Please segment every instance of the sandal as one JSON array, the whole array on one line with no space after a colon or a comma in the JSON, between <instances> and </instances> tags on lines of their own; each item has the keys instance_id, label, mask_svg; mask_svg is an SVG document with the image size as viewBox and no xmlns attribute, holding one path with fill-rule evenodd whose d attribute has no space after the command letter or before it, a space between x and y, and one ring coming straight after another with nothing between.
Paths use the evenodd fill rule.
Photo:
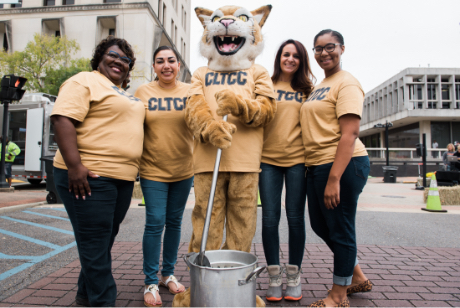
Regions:
<instances>
[{"instance_id":1,"label":"sandal","mask_svg":"<svg viewBox=\"0 0 460 308\"><path fill-rule=\"evenodd\" d=\"M175 295L181 293L185 292L185 288L184 287L184 291L176 292L169 287L169 283L172 282L174 282L176 286L176 288L179 288L179 283L176 277L172 275L170 275L166 281L162 281L164 280L160 279L159 285L165 287L169 290L169 292Z\"/></svg>"},{"instance_id":2,"label":"sandal","mask_svg":"<svg viewBox=\"0 0 460 308\"><path fill-rule=\"evenodd\" d=\"M145 286L144 295L145 297L145 294L150 293L153 295L155 302L157 302L157 297L156 293L157 291L159 295L159 289L157 285L155 284L150 284L152 285ZM148 303L144 300L144 305L147 307L160 307L162 306L162 302L158 304L153 305Z\"/></svg>"},{"instance_id":3,"label":"sandal","mask_svg":"<svg viewBox=\"0 0 460 308\"><path fill-rule=\"evenodd\" d=\"M327 307L325 302L323 301L325 300L319 300L307 306L308 307ZM337 307L350 307L350 304L348 299L344 299L341 303L339 303Z\"/></svg>"},{"instance_id":4,"label":"sandal","mask_svg":"<svg viewBox=\"0 0 460 308\"><path fill-rule=\"evenodd\" d=\"M352 287L347 288L347 295L350 295L356 293L362 292L362 293L371 291L373 286L372 282L369 280L367 280L362 283ZM331 291L329 288L328 293L328 295Z\"/></svg>"}]
</instances>

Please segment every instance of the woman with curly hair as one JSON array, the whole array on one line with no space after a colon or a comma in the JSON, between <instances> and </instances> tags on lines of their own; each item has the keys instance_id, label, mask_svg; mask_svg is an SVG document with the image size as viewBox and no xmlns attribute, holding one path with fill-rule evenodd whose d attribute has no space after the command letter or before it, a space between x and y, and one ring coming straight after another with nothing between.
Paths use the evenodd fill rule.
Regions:
<instances>
[{"instance_id":1,"label":"woman with curly hair","mask_svg":"<svg viewBox=\"0 0 460 308\"><path fill-rule=\"evenodd\" d=\"M81 266L76 297L76 304L87 306L115 306L117 291L111 268L111 249L116 235L130 205L134 182L138 172L144 136L143 127L145 112L143 102L121 89L136 61L132 48L126 40L110 36L100 42L96 48L91 63L93 72L80 72L63 83L53 109L51 119L55 132L55 138L59 148L54 159L54 172L56 187L65 207L74 230Z\"/></svg>"},{"instance_id":2,"label":"woman with curly hair","mask_svg":"<svg viewBox=\"0 0 460 308\"><path fill-rule=\"evenodd\" d=\"M311 92L313 88L313 78L307 52L303 44L298 41L290 39L281 44L276 55L272 80L274 84L275 94L277 101L277 112L273 121L264 128L264 143L261 164L262 171L259 175L259 184L262 207L262 232L263 246L268 267L270 282L265 298L270 301L279 301L283 298L282 291L282 275L285 269L280 266L279 253L279 226L281 211L281 200L284 181L286 188L286 199L285 206L289 232L289 262L286 266L287 285L284 297L287 300L300 300L302 296L300 273L303 258L306 235L305 226L306 182L305 174L304 155L299 115L302 103Z\"/></svg>"}]
</instances>

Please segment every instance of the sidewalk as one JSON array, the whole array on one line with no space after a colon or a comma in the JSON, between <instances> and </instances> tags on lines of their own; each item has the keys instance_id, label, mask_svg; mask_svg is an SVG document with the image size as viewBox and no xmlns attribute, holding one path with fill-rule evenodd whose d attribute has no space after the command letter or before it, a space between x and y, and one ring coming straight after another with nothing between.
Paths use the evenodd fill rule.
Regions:
<instances>
[{"instance_id":1,"label":"sidewalk","mask_svg":"<svg viewBox=\"0 0 460 308\"><path fill-rule=\"evenodd\" d=\"M446 248L431 249L422 247L375 246L366 246L360 245L358 255L362 269L374 284L372 292L353 295L349 297L351 306L360 307L441 307L460 306L460 249ZM75 306L76 285L79 271L79 260L73 262L2 301L0 306ZM117 285L118 293L116 307L144 307L143 300L142 246L140 242L116 242L113 248L113 270ZM305 256L302 269L303 297L300 301L267 302L268 307L295 306L304 306L327 296L327 289L331 287L332 277L332 256L326 245L318 244L306 244ZM188 288L190 279L185 263L180 256L187 252L187 243L182 243L179 250L179 256L175 276ZM265 271L257 281L257 294L263 297L268 286L268 279ZM174 296L164 288L160 288L163 306L170 307ZM258 256L260 265L266 265L261 244L253 244L252 252ZM280 261L283 263L287 262L287 244L281 244L282 257Z\"/></svg>"}]
</instances>

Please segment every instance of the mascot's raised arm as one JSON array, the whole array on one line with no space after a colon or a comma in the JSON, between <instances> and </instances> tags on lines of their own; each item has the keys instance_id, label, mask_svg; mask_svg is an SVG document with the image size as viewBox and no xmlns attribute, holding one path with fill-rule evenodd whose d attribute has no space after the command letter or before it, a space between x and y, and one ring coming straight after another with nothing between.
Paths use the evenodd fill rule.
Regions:
<instances>
[{"instance_id":1,"label":"mascot's raised arm","mask_svg":"<svg viewBox=\"0 0 460 308\"><path fill-rule=\"evenodd\" d=\"M189 247L189 252L199 252L212 178L212 173L218 148L225 149L222 153L207 243L206 250L228 249L249 252L256 228L258 179L263 143L263 127L273 119L276 111L276 103L272 81L266 69L254 63L255 58L262 52L264 43L261 30L271 10L271 4L252 11L238 6L225 6L213 11L202 8L194 9L204 27L204 31L200 45L200 53L208 59L208 66L199 68L194 72L185 111L185 120L195 137L194 151L195 195L196 200L192 215L193 232ZM190 291L186 292L176 295L173 302L173 306L190 306ZM264 306L264 302L258 297L257 306ZM224 227L226 231L226 241L222 244ZM228 115L228 123L222 120L223 115Z\"/></svg>"}]
</instances>

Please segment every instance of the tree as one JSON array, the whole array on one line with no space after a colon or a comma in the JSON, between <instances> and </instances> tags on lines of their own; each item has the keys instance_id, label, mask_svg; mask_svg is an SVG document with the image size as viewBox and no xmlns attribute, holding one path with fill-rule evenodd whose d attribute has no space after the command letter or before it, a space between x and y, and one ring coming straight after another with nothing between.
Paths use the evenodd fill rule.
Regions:
<instances>
[{"instance_id":1,"label":"tree","mask_svg":"<svg viewBox=\"0 0 460 308\"><path fill-rule=\"evenodd\" d=\"M75 74L81 71L91 70L88 59L83 58L72 60L71 57L80 49L78 43L74 40L68 40L66 36L58 37L36 34L34 36L34 40L29 42L24 50L20 52L18 51L12 53L0 52L0 73L4 74L14 74L22 76L28 79L25 89L34 92L42 92L57 95L58 90L63 81Z\"/></svg>"}]
</instances>

